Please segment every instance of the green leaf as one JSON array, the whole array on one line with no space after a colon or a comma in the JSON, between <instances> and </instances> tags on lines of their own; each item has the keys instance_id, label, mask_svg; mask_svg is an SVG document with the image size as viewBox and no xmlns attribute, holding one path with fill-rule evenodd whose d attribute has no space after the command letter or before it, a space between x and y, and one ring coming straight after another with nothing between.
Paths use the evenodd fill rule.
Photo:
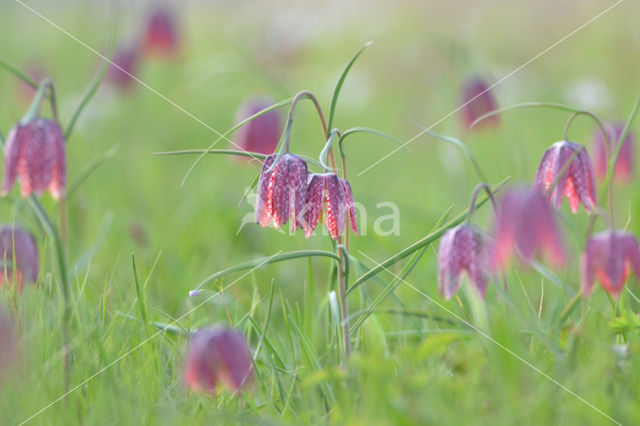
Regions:
<instances>
[{"instance_id":1,"label":"green leaf","mask_svg":"<svg viewBox=\"0 0 640 426\"><path fill-rule=\"evenodd\" d=\"M369 47L373 42L370 41L363 46L352 58L348 63L341 74L333 91L331 101L329 115L327 125L327 130L330 132L332 129L332 125L334 120L335 110L337 105L337 101L341 90L347 75L357 59L363 53L365 49ZM327 137L329 136L327 133Z\"/></svg>"}]
</instances>

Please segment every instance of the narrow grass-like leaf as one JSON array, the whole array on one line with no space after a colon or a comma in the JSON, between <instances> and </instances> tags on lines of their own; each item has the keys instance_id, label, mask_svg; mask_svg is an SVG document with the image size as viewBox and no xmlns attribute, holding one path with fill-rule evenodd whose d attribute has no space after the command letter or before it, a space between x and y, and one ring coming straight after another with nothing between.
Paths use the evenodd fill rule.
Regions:
<instances>
[{"instance_id":1,"label":"narrow grass-like leaf","mask_svg":"<svg viewBox=\"0 0 640 426\"><path fill-rule=\"evenodd\" d=\"M304 257L314 257L312 256L329 257L339 262L340 258L334 253L328 251L314 250L302 250L283 253L273 256L268 256L245 262L226 268L211 275L204 279L194 290L199 290L204 286L214 280L224 276L230 273L253 268L259 265L266 265Z\"/></svg>"},{"instance_id":2,"label":"narrow grass-like leaf","mask_svg":"<svg viewBox=\"0 0 640 426\"><path fill-rule=\"evenodd\" d=\"M266 336L266 334L269 324L271 316L273 303L274 289L274 283L272 279L270 289L269 302L267 310L267 314L264 325L261 331L260 338L254 354L253 361L254 359L254 363L259 355L259 354Z\"/></svg>"},{"instance_id":3,"label":"narrow grass-like leaf","mask_svg":"<svg viewBox=\"0 0 640 426\"><path fill-rule=\"evenodd\" d=\"M339 95L345 80L350 70L358 58L364 51L367 48L372 45L373 42L370 41L365 44L351 59L347 64L344 69L339 78L333 91L331 100L330 107L327 124L327 130L331 131L333 127L332 126L334 120L335 112Z\"/></svg>"},{"instance_id":4,"label":"narrow grass-like leaf","mask_svg":"<svg viewBox=\"0 0 640 426\"><path fill-rule=\"evenodd\" d=\"M147 333L150 334L150 325L148 311L144 294L144 291L140 284L135 257L135 256L132 252L131 257L133 274L136 292L137 302L140 313L144 324L147 329Z\"/></svg>"}]
</instances>

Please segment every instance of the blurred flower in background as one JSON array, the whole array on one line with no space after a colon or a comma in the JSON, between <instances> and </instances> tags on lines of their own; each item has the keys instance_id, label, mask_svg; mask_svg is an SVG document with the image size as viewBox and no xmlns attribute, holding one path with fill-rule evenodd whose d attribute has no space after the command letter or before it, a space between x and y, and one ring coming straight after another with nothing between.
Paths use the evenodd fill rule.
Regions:
<instances>
[{"instance_id":1,"label":"blurred flower in background","mask_svg":"<svg viewBox=\"0 0 640 426\"><path fill-rule=\"evenodd\" d=\"M464 128L471 129L471 125L477 118L498 108L497 103L489 88L489 86L483 79L478 76L471 76L464 81L461 88L460 101L460 105L464 105L461 109L461 119ZM499 119L498 115L492 115L479 123L473 128L494 127L499 124Z\"/></svg>"},{"instance_id":2,"label":"blurred flower in background","mask_svg":"<svg viewBox=\"0 0 640 426\"><path fill-rule=\"evenodd\" d=\"M633 132L630 130L622 145L616 164L614 177L618 180L623 181L628 181L632 179L635 169L635 138ZM594 162L596 178L600 180L606 177L610 153L601 130L598 126L594 131L592 151L594 155ZM625 127L625 123L620 121L612 121L604 124L605 129L612 145L612 151L615 152L617 148L617 143Z\"/></svg>"},{"instance_id":3,"label":"blurred flower in background","mask_svg":"<svg viewBox=\"0 0 640 426\"><path fill-rule=\"evenodd\" d=\"M254 372L251 356L245 339L242 333L236 330L220 326L215 326L200 330L193 335L186 359L184 379L190 389L207 393L215 394L219 384L234 392L248 387L253 381Z\"/></svg>"},{"instance_id":4,"label":"blurred flower in background","mask_svg":"<svg viewBox=\"0 0 640 426\"><path fill-rule=\"evenodd\" d=\"M149 16L144 36L143 45L144 53L151 56L158 56L167 57L175 55L179 50L180 46L180 42L178 34L178 26L176 16L170 8L156 8Z\"/></svg>"},{"instance_id":5,"label":"blurred flower in background","mask_svg":"<svg viewBox=\"0 0 640 426\"><path fill-rule=\"evenodd\" d=\"M134 82L133 76L137 75L140 64L140 53L138 48L134 47L119 47L114 53L112 63L108 69L105 78L111 85L121 90L126 91L131 89Z\"/></svg>"},{"instance_id":6,"label":"blurred flower in background","mask_svg":"<svg viewBox=\"0 0 640 426\"><path fill-rule=\"evenodd\" d=\"M39 266L39 259L37 246L35 241L30 233L18 225L9 224L7 225L0 225L0 251L2 262L2 272L0 275L0 284L10 282L14 279L19 292L21 291L23 283L34 283L37 281ZM3 342L0 338L0 348Z\"/></svg>"},{"instance_id":7,"label":"blurred flower in background","mask_svg":"<svg viewBox=\"0 0 640 426\"><path fill-rule=\"evenodd\" d=\"M254 119L239 129L236 133L234 142L240 148L246 151L264 154L272 154L276 149L282 133L282 120L280 110L272 110ZM236 115L236 123L240 122L275 103L271 99L264 97L254 97L245 102L239 109Z\"/></svg>"}]
</instances>

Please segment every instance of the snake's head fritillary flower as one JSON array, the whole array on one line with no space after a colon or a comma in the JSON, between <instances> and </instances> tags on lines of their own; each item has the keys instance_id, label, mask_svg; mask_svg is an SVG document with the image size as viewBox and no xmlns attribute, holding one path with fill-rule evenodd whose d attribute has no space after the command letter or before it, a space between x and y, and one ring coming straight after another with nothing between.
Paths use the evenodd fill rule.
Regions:
<instances>
[{"instance_id":1,"label":"snake's head fritillary flower","mask_svg":"<svg viewBox=\"0 0 640 426\"><path fill-rule=\"evenodd\" d=\"M169 56L173 55L178 51L179 47L178 28L175 15L171 10L158 8L149 17L143 44L145 52L152 55Z\"/></svg>"},{"instance_id":2,"label":"snake's head fritillary flower","mask_svg":"<svg viewBox=\"0 0 640 426\"><path fill-rule=\"evenodd\" d=\"M272 221L277 230L291 218L291 231L303 227L301 222L306 198L308 168L306 162L301 158L293 154L285 153L277 160L277 154L269 155L265 160L258 184L258 191L256 203L256 220L262 227L266 227Z\"/></svg>"},{"instance_id":3,"label":"snake's head fritillary flower","mask_svg":"<svg viewBox=\"0 0 640 426\"><path fill-rule=\"evenodd\" d=\"M629 181L633 176L635 169L635 139L633 132L629 131L622 145L617 161L614 177L619 180L624 181ZM607 148L605 139L599 127L594 131L593 144L594 162L596 178L603 179L606 175L609 161ZM617 149L617 142L623 132L625 127L625 123L619 121L606 122L604 126L612 145L613 150Z\"/></svg>"},{"instance_id":4,"label":"snake's head fritillary flower","mask_svg":"<svg viewBox=\"0 0 640 426\"><path fill-rule=\"evenodd\" d=\"M342 183L344 189L346 200L346 206L350 224L354 234L358 235L358 231L356 211L352 189L350 184L347 180L340 178L340 182Z\"/></svg>"},{"instance_id":5,"label":"snake's head fritillary flower","mask_svg":"<svg viewBox=\"0 0 640 426\"><path fill-rule=\"evenodd\" d=\"M279 142L282 131L282 125L281 116L278 110L273 110L257 117L240 128L236 134L235 142L237 146L246 151L264 154L272 154L275 150ZM248 101L241 106L236 116L236 121L240 122L266 108L274 104L272 101L266 98L256 98Z\"/></svg>"},{"instance_id":6,"label":"snake's head fritillary flower","mask_svg":"<svg viewBox=\"0 0 640 426\"><path fill-rule=\"evenodd\" d=\"M463 83L460 98L460 104L463 105L462 110L462 122L465 128L470 128L472 123L481 116L497 109L497 103L491 92L489 87L484 80L475 76L467 78ZM499 115L493 115L480 122L476 127L496 127L499 123Z\"/></svg>"},{"instance_id":7,"label":"snake's head fritillary flower","mask_svg":"<svg viewBox=\"0 0 640 426\"><path fill-rule=\"evenodd\" d=\"M137 74L140 60L139 48L135 47L127 47L123 48L120 48L115 52L110 66L107 71L106 78L113 86L124 91L131 89L132 86L135 80L134 77Z\"/></svg>"},{"instance_id":8,"label":"snake's head fritillary flower","mask_svg":"<svg viewBox=\"0 0 640 426\"><path fill-rule=\"evenodd\" d=\"M555 187L548 193L548 198L554 206L559 208L562 204L562 198L566 195L572 212L576 213L581 202L587 211L591 211L597 204L596 197L596 190L592 163L586 149L581 145L574 142L562 141L555 143L545 151L541 160L533 186L545 194L555 182Z\"/></svg>"},{"instance_id":9,"label":"snake's head fritillary flower","mask_svg":"<svg viewBox=\"0 0 640 426\"><path fill-rule=\"evenodd\" d=\"M19 292L23 283L34 283L37 281L39 265L38 249L35 240L29 232L17 225L2 225L0 228L0 252L2 264L2 268L0 268L0 284L4 283L7 278L10 282L13 276ZM14 272L14 265L16 269Z\"/></svg>"},{"instance_id":10,"label":"snake's head fritillary flower","mask_svg":"<svg viewBox=\"0 0 640 426\"><path fill-rule=\"evenodd\" d=\"M605 290L613 296L619 295L632 269L637 278L640 278L640 249L636 237L630 234L617 231L606 231L592 235L587 244L586 249L582 257L582 282L583 296L587 297L592 293L596 278L600 281Z\"/></svg>"},{"instance_id":11,"label":"snake's head fritillary flower","mask_svg":"<svg viewBox=\"0 0 640 426\"><path fill-rule=\"evenodd\" d=\"M341 179L334 173L324 173L309 175L304 216L304 223L305 235L308 239L313 232L322 216L325 215L325 222L331 237L335 240L344 232L348 207L347 204L347 197L345 191L345 185Z\"/></svg>"},{"instance_id":12,"label":"snake's head fritillary flower","mask_svg":"<svg viewBox=\"0 0 640 426\"><path fill-rule=\"evenodd\" d=\"M8 315L2 310L0 310L0 379L4 374L10 365L16 360L17 354L17 337L14 328L13 323Z\"/></svg>"},{"instance_id":13,"label":"snake's head fritillary flower","mask_svg":"<svg viewBox=\"0 0 640 426\"><path fill-rule=\"evenodd\" d=\"M552 209L538 190L525 188L516 188L505 193L500 202L496 216L495 237L491 258L493 270L503 269L516 251L525 262L529 263L538 252L544 253L547 259L557 266L564 265L566 257Z\"/></svg>"},{"instance_id":14,"label":"snake's head fritillary flower","mask_svg":"<svg viewBox=\"0 0 640 426\"><path fill-rule=\"evenodd\" d=\"M248 387L253 381L253 369L251 357L245 338L239 331L219 326L214 326L206 329L197 331L192 338L191 344L187 354L184 378L187 386L193 390L214 394L219 384L234 392Z\"/></svg>"},{"instance_id":15,"label":"snake's head fritillary flower","mask_svg":"<svg viewBox=\"0 0 640 426\"><path fill-rule=\"evenodd\" d=\"M66 151L64 135L56 121L38 117L26 123L21 122L12 128L8 136L5 149L4 172L3 182L0 195L7 195L15 183L16 178L20 177L21 185L21 195L26 198L33 192L41 196L47 189L55 200L65 197L66 185Z\"/></svg>"},{"instance_id":16,"label":"snake's head fritillary flower","mask_svg":"<svg viewBox=\"0 0 640 426\"><path fill-rule=\"evenodd\" d=\"M480 296L484 298L490 277L490 267L488 251L489 243L489 238L483 231L472 225L464 224L449 230L444 234L441 240L438 253L438 286L440 294L448 300L456 293L460 286L462 276L465 271L469 279Z\"/></svg>"}]
</instances>

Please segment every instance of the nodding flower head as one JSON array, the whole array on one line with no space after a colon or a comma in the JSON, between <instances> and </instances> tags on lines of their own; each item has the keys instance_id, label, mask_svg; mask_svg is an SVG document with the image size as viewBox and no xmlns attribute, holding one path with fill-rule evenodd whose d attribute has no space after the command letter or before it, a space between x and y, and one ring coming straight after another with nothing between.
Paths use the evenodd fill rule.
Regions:
<instances>
[{"instance_id":1,"label":"nodding flower head","mask_svg":"<svg viewBox=\"0 0 640 426\"><path fill-rule=\"evenodd\" d=\"M564 264L566 260L565 253L552 210L542 194L537 189L517 188L506 192L500 202L496 216L495 237L491 258L492 267L495 270L504 268L516 250L525 262L529 263L537 252L542 252L553 263L557 266Z\"/></svg>"},{"instance_id":2,"label":"nodding flower head","mask_svg":"<svg viewBox=\"0 0 640 426\"><path fill-rule=\"evenodd\" d=\"M302 158L285 152L276 163L277 154L270 155L265 160L258 184L258 191L256 203L256 220L262 227L266 227L272 221L277 230L291 218L291 231L303 227L301 222L306 196L308 171L306 162Z\"/></svg>"},{"instance_id":3,"label":"nodding flower head","mask_svg":"<svg viewBox=\"0 0 640 426\"><path fill-rule=\"evenodd\" d=\"M18 176L21 182L21 195L26 198L33 192L41 196L47 188L54 199L64 198L66 189L66 151L64 135L56 121L38 117L26 123L21 122L12 128L8 136L5 149L4 172L4 178L0 195L7 195L13 186Z\"/></svg>"},{"instance_id":4,"label":"nodding flower head","mask_svg":"<svg viewBox=\"0 0 640 426\"><path fill-rule=\"evenodd\" d=\"M179 47L178 30L175 16L170 10L162 9L156 9L149 17L143 44L145 52L149 54L155 54L163 56L170 56L176 53Z\"/></svg>"},{"instance_id":5,"label":"nodding flower head","mask_svg":"<svg viewBox=\"0 0 640 426\"><path fill-rule=\"evenodd\" d=\"M140 55L137 47L129 47L127 48L119 48L114 54L111 66L107 70L106 78L111 84L117 88L125 91L130 89L135 81L134 77L138 71Z\"/></svg>"},{"instance_id":6,"label":"nodding flower head","mask_svg":"<svg viewBox=\"0 0 640 426\"><path fill-rule=\"evenodd\" d=\"M15 277L16 284L19 291L21 291L23 283L34 283L37 281L39 265L38 249L35 240L29 232L17 225L0 225L0 251L2 266L0 270L0 284Z\"/></svg>"},{"instance_id":7,"label":"nodding flower head","mask_svg":"<svg viewBox=\"0 0 640 426\"><path fill-rule=\"evenodd\" d=\"M461 105L465 105L462 108L462 122L465 128L470 128L472 123L481 116L497 109L497 104L487 84L480 77L470 77L463 82L460 98ZM499 123L499 115L492 115L479 123L477 127L496 127Z\"/></svg>"},{"instance_id":8,"label":"nodding flower head","mask_svg":"<svg viewBox=\"0 0 640 426\"><path fill-rule=\"evenodd\" d=\"M616 164L614 177L619 180L624 181L628 181L632 179L635 169L635 139L633 132L629 131L622 145ZM594 134L593 141L593 146L594 162L596 178L602 179L606 176L609 161L608 154L609 154L606 142L600 128L596 128ZM623 132L625 127L625 123L618 121L611 121L604 125L614 152L617 148L617 142Z\"/></svg>"},{"instance_id":9,"label":"nodding flower head","mask_svg":"<svg viewBox=\"0 0 640 426\"><path fill-rule=\"evenodd\" d=\"M488 252L489 238L482 230L472 225L464 224L449 230L445 233L441 240L438 253L438 287L440 294L449 299L456 293L460 286L462 275L465 272L479 295L484 298L490 277L490 268Z\"/></svg>"},{"instance_id":10,"label":"nodding flower head","mask_svg":"<svg viewBox=\"0 0 640 426\"><path fill-rule=\"evenodd\" d=\"M347 214L349 214L352 228L357 234L357 226L355 220L355 208L353 205L353 198L350 186L347 181L340 179L335 173L325 173L309 175L304 217L304 222L305 236L309 238L320 220L321 216L325 215L325 222L331 236L334 240L343 234L345 227Z\"/></svg>"},{"instance_id":11,"label":"nodding flower head","mask_svg":"<svg viewBox=\"0 0 640 426\"><path fill-rule=\"evenodd\" d=\"M630 234L617 231L605 231L594 235L588 240L585 252L582 257L582 284L583 296L587 297L592 293L596 277L608 293L614 296L619 295L631 271L640 279L640 249L636 237Z\"/></svg>"},{"instance_id":12,"label":"nodding flower head","mask_svg":"<svg viewBox=\"0 0 640 426\"><path fill-rule=\"evenodd\" d=\"M272 154L276 149L282 133L282 122L280 114L278 110L272 110L257 117L240 128L236 134L235 142L237 146L246 151L264 154ZM237 122L240 122L247 118L274 104L270 99L264 98L255 98L248 101L240 107L236 116Z\"/></svg>"},{"instance_id":13,"label":"nodding flower head","mask_svg":"<svg viewBox=\"0 0 640 426\"><path fill-rule=\"evenodd\" d=\"M248 387L253 381L253 370L251 356L244 337L239 331L219 326L214 326L207 329L197 331L192 338L186 359L184 379L188 387L192 390L215 394L219 383L229 390L234 392Z\"/></svg>"},{"instance_id":14,"label":"nodding flower head","mask_svg":"<svg viewBox=\"0 0 640 426\"><path fill-rule=\"evenodd\" d=\"M562 204L563 194L567 197L572 212L576 213L581 201L587 211L591 211L597 204L593 168L590 158L585 148L579 144L567 141L561 141L554 144L544 152L535 178L534 187L545 193L555 182L555 187L548 193L548 198L554 206L559 208Z\"/></svg>"}]
</instances>

